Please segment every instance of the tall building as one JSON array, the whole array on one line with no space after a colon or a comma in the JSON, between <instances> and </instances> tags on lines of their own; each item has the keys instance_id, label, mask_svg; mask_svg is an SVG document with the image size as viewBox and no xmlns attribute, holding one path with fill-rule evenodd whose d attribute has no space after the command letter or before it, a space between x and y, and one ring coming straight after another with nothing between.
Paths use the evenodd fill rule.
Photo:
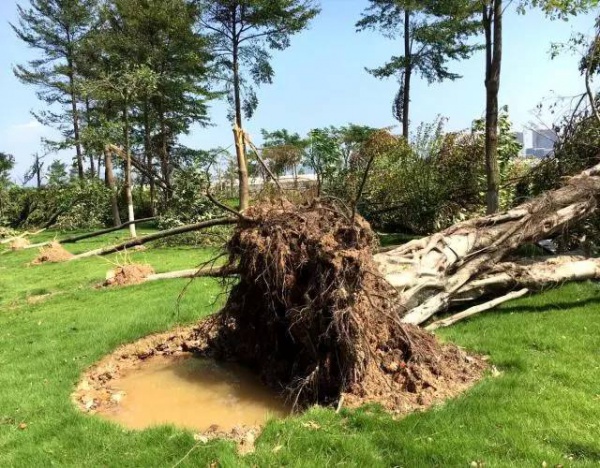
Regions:
<instances>
[{"instance_id":1,"label":"tall building","mask_svg":"<svg viewBox=\"0 0 600 468\"><path fill-rule=\"evenodd\" d=\"M533 148L541 148L549 150L552 150L558 138L557 134L553 130L545 129L532 129L533 143Z\"/></svg>"}]
</instances>

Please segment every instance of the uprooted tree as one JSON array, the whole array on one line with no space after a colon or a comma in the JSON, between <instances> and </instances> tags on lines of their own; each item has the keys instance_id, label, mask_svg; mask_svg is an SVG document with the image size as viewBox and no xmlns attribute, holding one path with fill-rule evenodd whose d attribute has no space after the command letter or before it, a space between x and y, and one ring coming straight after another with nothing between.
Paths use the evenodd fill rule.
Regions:
<instances>
[{"instance_id":1,"label":"uprooted tree","mask_svg":"<svg viewBox=\"0 0 600 468\"><path fill-rule=\"evenodd\" d=\"M400 411L464 389L482 373L483 363L452 345L442 345L421 326L449 311L458 313L424 326L429 329L448 325L512 299L562 282L600 278L600 260L566 256L519 259L517 248L544 239L591 215L596 210L600 193L600 164L568 179L563 186L503 213L467 220L440 232L376 255L376 237L366 221L337 199L323 197L298 206L282 198L273 202L258 204L241 213L147 236L73 257L78 258L111 253L163 237L223 224L235 226L227 247L228 261L218 269L202 268L197 275L236 276L223 310L199 324L187 344L188 348L218 357L235 359L257 370L272 387L287 392L296 406L319 403L376 401Z\"/></svg>"},{"instance_id":2,"label":"uprooted tree","mask_svg":"<svg viewBox=\"0 0 600 468\"><path fill-rule=\"evenodd\" d=\"M431 335L418 326L446 311L460 309L460 313L431 326L444 326L530 292L564 282L600 278L600 261L568 256L525 260L511 257L520 245L537 242L590 215L596 209L600 188L600 164L568 180L564 186L504 213L464 221L443 231L374 256L375 237L367 222L334 200L317 200L300 206L284 201L249 208L238 222L227 248L229 259L227 264L238 276L223 310L203 323L197 328L198 348L213 355L236 359L258 370L270 385L288 391L296 404L335 402L342 397L376 401L393 408L407 408L418 398L435 397L440 380L447 394L464 388L482 371L481 361L468 357L453 345L440 345Z\"/></svg>"}]
</instances>

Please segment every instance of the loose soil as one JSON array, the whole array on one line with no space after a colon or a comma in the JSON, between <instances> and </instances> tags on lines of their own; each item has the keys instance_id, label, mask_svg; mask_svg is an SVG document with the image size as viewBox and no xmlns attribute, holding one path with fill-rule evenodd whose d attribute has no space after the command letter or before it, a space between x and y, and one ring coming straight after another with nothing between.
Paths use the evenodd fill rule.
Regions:
<instances>
[{"instance_id":1,"label":"loose soil","mask_svg":"<svg viewBox=\"0 0 600 468\"><path fill-rule=\"evenodd\" d=\"M58 263L67 261L71 259L74 255L67 251L60 243L56 242L52 242L47 246L40 248L40 252L38 256L32 263L34 264L51 263Z\"/></svg>"},{"instance_id":2,"label":"loose soil","mask_svg":"<svg viewBox=\"0 0 600 468\"><path fill-rule=\"evenodd\" d=\"M12 241L9 245L11 250L16 251L16 250L20 250L30 245L30 241L28 239L24 238L16 238L16 239Z\"/></svg>"},{"instance_id":3,"label":"loose soil","mask_svg":"<svg viewBox=\"0 0 600 468\"><path fill-rule=\"evenodd\" d=\"M149 275L154 274L154 270L150 265L144 264L127 264L118 267L110 271L107 275L106 281L102 284L105 286L118 286L133 285L142 283Z\"/></svg>"}]
</instances>

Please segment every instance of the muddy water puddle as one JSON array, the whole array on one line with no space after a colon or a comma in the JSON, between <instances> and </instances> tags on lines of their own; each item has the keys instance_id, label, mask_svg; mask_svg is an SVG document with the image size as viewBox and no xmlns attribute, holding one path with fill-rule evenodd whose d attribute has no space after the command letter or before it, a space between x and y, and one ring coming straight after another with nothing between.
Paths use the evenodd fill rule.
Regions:
<instances>
[{"instance_id":1,"label":"muddy water puddle","mask_svg":"<svg viewBox=\"0 0 600 468\"><path fill-rule=\"evenodd\" d=\"M219 363L208 359L183 356L175 358L155 357L145 360L138 368L130 370L112 384L118 395L118 405L104 412L104 416L129 428L140 429L161 424L170 424L194 430L205 431L218 426L218 431L229 431L236 427L261 425L268 419L274 417L283 417L289 414L290 410L283 400L270 389L261 383L255 374L237 365L228 363Z\"/></svg>"}]
</instances>

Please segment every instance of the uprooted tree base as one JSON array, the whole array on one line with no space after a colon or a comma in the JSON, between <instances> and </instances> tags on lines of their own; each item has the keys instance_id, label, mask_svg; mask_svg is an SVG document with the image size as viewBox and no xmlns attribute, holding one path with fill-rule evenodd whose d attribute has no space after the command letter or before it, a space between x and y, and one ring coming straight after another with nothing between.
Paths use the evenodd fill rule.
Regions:
<instances>
[{"instance_id":1,"label":"uprooted tree base","mask_svg":"<svg viewBox=\"0 0 600 468\"><path fill-rule=\"evenodd\" d=\"M239 281L233 287L223 310L202 323L197 330L201 350L218 358L233 359L255 369L270 386L286 393L299 408L312 403L333 404L344 395L346 403L377 401L390 409L407 410L462 391L481 375L484 365L478 358L470 357L453 345L441 345L432 335L417 327L399 323L404 311L398 309L397 293L380 274L373 260L375 237L367 222L329 204L316 201L308 205L296 206L286 202L252 207L244 213L250 220L241 220L227 246L230 266L239 273Z\"/></svg>"},{"instance_id":2,"label":"uprooted tree base","mask_svg":"<svg viewBox=\"0 0 600 468\"><path fill-rule=\"evenodd\" d=\"M600 164L566 181L565 186L503 213L465 221L438 233L373 257L375 238L367 222L333 202L316 201L299 207L285 201L254 206L235 218L223 218L184 228L199 229L218 223L237 224L233 235L227 246L228 262L219 272L239 275L222 310L197 326L181 348L224 359L233 359L254 369L275 389L286 392L297 407L314 404L378 402L388 408L403 412L464 390L481 375L484 365L481 359L468 356L454 345L441 345L432 335L417 326L454 307L470 307L451 318L433 323L432 327L444 326L473 315L512 298L562 282L600 278L600 260L575 257L544 258L525 263L509 258L520 245L539 241L595 212L600 191ZM124 245L103 249L100 253L114 252Z\"/></svg>"}]
</instances>

